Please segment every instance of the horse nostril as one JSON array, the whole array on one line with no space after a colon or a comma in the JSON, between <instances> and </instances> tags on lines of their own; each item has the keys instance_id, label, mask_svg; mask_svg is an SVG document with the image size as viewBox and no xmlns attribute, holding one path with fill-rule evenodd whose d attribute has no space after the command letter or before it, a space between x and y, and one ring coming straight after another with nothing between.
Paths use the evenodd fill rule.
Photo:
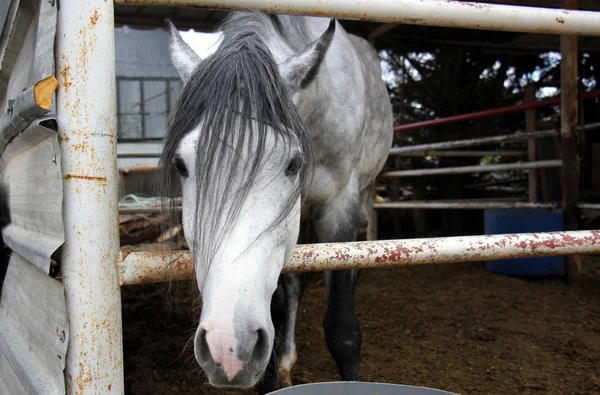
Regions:
<instances>
[{"instance_id":1,"label":"horse nostril","mask_svg":"<svg viewBox=\"0 0 600 395\"><path fill-rule=\"evenodd\" d=\"M207 341L206 334L207 336L207 331L204 329L200 329L198 334L197 341L195 345L197 349L195 354L202 356L203 359L207 359L211 357L209 347Z\"/></svg>"},{"instance_id":2,"label":"horse nostril","mask_svg":"<svg viewBox=\"0 0 600 395\"><path fill-rule=\"evenodd\" d=\"M252 355L252 359L257 360L261 360L265 358L269 348L268 345L268 338L267 331L263 328L256 330L256 341L254 349Z\"/></svg>"}]
</instances>

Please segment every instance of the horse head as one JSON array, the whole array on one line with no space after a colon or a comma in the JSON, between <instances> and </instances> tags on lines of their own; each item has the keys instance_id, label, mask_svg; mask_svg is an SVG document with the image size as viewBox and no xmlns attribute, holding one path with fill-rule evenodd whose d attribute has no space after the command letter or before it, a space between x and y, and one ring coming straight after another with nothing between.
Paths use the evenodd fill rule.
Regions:
<instances>
[{"instance_id":1,"label":"horse head","mask_svg":"<svg viewBox=\"0 0 600 395\"><path fill-rule=\"evenodd\" d=\"M302 193L310 181L312 159L310 139L295 108L294 98L317 72L335 30L334 22L320 38L278 65L264 42L250 31L224 35L222 43L215 53L203 60L185 43L173 24L168 22L170 33L170 52L172 61L185 84L170 117L158 177L159 187L173 196L181 183L183 195L183 228L194 259L195 276L202 296L202 311L194 342L195 357L213 386L249 387L254 385L264 372L271 356L275 334L270 313L270 303L281 271L290 258L298 238Z\"/></svg>"}]
</instances>

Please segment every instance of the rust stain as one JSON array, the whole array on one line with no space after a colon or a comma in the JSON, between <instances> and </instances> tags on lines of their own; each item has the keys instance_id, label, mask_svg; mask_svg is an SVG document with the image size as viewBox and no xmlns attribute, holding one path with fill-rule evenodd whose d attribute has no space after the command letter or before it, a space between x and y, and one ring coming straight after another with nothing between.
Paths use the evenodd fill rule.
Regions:
<instances>
[{"instance_id":1,"label":"rust stain","mask_svg":"<svg viewBox=\"0 0 600 395\"><path fill-rule=\"evenodd\" d=\"M72 107L71 108L71 116L74 118L76 118L80 111L81 99L78 97L77 97Z\"/></svg>"},{"instance_id":2,"label":"rust stain","mask_svg":"<svg viewBox=\"0 0 600 395\"><path fill-rule=\"evenodd\" d=\"M67 93L72 85L72 83L69 78L70 68L69 64L63 68L63 69L60 73L60 74L62 78L61 84L64 88Z\"/></svg>"},{"instance_id":3,"label":"rust stain","mask_svg":"<svg viewBox=\"0 0 600 395\"><path fill-rule=\"evenodd\" d=\"M87 70L88 56L88 40L87 33L86 29L80 29L79 34L81 38L79 46L80 48L80 53L77 60L77 64L78 68L84 71L82 78L87 81L87 75L85 72ZM93 41L94 40L90 39L92 45L93 47Z\"/></svg>"},{"instance_id":4,"label":"rust stain","mask_svg":"<svg viewBox=\"0 0 600 395\"><path fill-rule=\"evenodd\" d=\"M79 365L79 374L76 381L80 392L83 393L83 392L85 388L84 383L82 379L82 377L85 372L85 368L83 364L83 363L80 362Z\"/></svg>"},{"instance_id":5,"label":"rust stain","mask_svg":"<svg viewBox=\"0 0 600 395\"><path fill-rule=\"evenodd\" d=\"M421 18L401 18L400 21L404 23L411 24L418 24L423 23L423 19Z\"/></svg>"},{"instance_id":6,"label":"rust stain","mask_svg":"<svg viewBox=\"0 0 600 395\"><path fill-rule=\"evenodd\" d=\"M129 249L123 249L125 250L121 250L121 254L122 254L121 260L125 260L130 253L134 251Z\"/></svg>"},{"instance_id":7,"label":"rust stain","mask_svg":"<svg viewBox=\"0 0 600 395\"><path fill-rule=\"evenodd\" d=\"M71 139L66 135L63 135L58 137L60 143L61 142L67 142Z\"/></svg>"},{"instance_id":8,"label":"rust stain","mask_svg":"<svg viewBox=\"0 0 600 395\"><path fill-rule=\"evenodd\" d=\"M90 17L90 21L92 25L96 25L97 22L101 15L101 13L100 15L96 9L94 12L94 15Z\"/></svg>"},{"instance_id":9,"label":"rust stain","mask_svg":"<svg viewBox=\"0 0 600 395\"><path fill-rule=\"evenodd\" d=\"M79 175L67 174L64 178L65 180L76 179L83 179L87 180L96 181L107 182L107 178L105 177L97 177L91 176Z\"/></svg>"},{"instance_id":10,"label":"rust stain","mask_svg":"<svg viewBox=\"0 0 600 395\"><path fill-rule=\"evenodd\" d=\"M73 146L73 147L75 150L84 151L88 148L88 144L85 140L81 142L74 145Z\"/></svg>"},{"instance_id":11,"label":"rust stain","mask_svg":"<svg viewBox=\"0 0 600 395\"><path fill-rule=\"evenodd\" d=\"M478 9L485 10L489 10L492 8L488 5L474 2L464 2L461 4L468 7L472 7Z\"/></svg>"}]
</instances>

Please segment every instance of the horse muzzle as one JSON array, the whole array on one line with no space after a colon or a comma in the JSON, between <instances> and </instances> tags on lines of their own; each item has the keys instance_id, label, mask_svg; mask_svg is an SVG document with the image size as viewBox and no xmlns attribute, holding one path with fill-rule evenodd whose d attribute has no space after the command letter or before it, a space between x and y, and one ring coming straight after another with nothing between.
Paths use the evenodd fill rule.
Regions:
<instances>
[{"instance_id":1,"label":"horse muzzle","mask_svg":"<svg viewBox=\"0 0 600 395\"><path fill-rule=\"evenodd\" d=\"M201 322L195 337L195 355L198 362L209 378L211 385L218 387L226 387L249 388L256 384L262 375L268 363L272 348L274 336L273 325L269 328L251 323L245 325L234 321L233 317L217 319L209 318Z\"/></svg>"}]
</instances>

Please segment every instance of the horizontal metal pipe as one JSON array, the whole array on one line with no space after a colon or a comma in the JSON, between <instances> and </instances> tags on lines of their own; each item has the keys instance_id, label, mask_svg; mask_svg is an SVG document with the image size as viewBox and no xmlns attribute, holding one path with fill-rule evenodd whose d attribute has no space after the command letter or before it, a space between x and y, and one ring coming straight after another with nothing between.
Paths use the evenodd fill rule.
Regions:
<instances>
[{"instance_id":1,"label":"horizontal metal pipe","mask_svg":"<svg viewBox=\"0 0 600 395\"><path fill-rule=\"evenodd\" d=\"M119 171L122 175L135 174L151 174L155 173L158 169L158 167L156 166L137 166L139 167L123 168L119 169Z\"/></svg>"},{"instance_id":2,"label":"horizontal metal pipe","mask_svg":"<svg viewBox=\"0 0 600 395\"><path fill-rule=\"evenodd\" d=\"M365 268L379 268L425 264L435 264L482 261L492 259L500 259L600 253L600 231L577 231L515 234L413 239L298 245L284 272L300 272ZM119 266L120 284L127 285L192 279L193 266L191 253L187 251L148 251L146 252L123 252Z\"/></svg>"},{"instance_id":3,"label":"horizontal metal pipe","mask_svg":"<svg viewBox=\"0 0 600 395\"><path fill-rule=\"evenodd\" d=\"M402 155L409 152L417 152L431 150L438 150L451 149L500 143L503 142L557 136L560 134L558 130L554 129L532 132L519 132L496 136L458 140L444 142L416 145L399 147L395 147L390 150L390 155ZM578 127L579 131L586 131L600 128L600 122L596 122Z\"/></svg>"},{"instance_id":4,"label":"horizontal metal pipe","mask_svg":"<svg viewBox=\"0 0 600 395\"><path fill-rule=\"evenodd\" d=\"M357 0L286 0L115 0L115 4L130 5L155 5L237 10L255 10L274 13L334 17L342 19L434 26L488 30L552 34L564 34L600 36L600 13L588 11L577 11L536 7L514 6L471 2L415 0L371 0L367 1Z\"/></svg>"},{"instance_id":5,"label":"horizontal metal pipe","mask_svg":"<svg viewBox=\"0 0 600 395\"><path fill-rule=\"evenodd\" d=\"M553 98L529 102L508 106L484 110L476 112L441 118L393 127L395 132L400 132L414 130L428 127L432 127L460 122L465 121L495 116L524 111L526 110L560 104L560 97ZM590 99L600 96L600 89L588 92L583 92L579 94L579 99Z\"/></svg>"},{"instance_id":6,"label":"horizontal metal pipe","mask_svg":"<svg viewBox=\"0 0 600 395\"><path fill-rule=\"evenodd\" d=\"M525 140L525 139L558 136L560 131L553 129L548 130L533 132L519 132L508 134L495 136L475 138L442 142L416 145L399 147L395 147L391 149L389 155L403 155L410 152L418 152L430 150L438 150L459 148L482 145L493 144L510 141Z\"/></svg>"},{"instance_id":7,"label":"horizontal metal pipe","mask_svg":"<svg viewBox=\"0 0 600 395\"><path fill-rule=\"evenodd\" d=\"M160 158L162 153L158 152L153 152L151 153L118 153L117 156L119 158Z\"/></svg>"},{"instance_id":8,"label":"horizontal metal pipe","mask_svg":"<svg viewBox=\"0 0 600 395\"><path fill-rule=\"evenodd\" d=\"M127 207L119 208L119 215L142 214L151 214L160 213L163 211L161 207L150 206L152 207L138 206L140 207ZM181 207L176 207L174 211L181 211Z\"/></svg>"},{"instance_id":9,"label":"horizontal metal pipe","mask_svg":"<svg viewBox=\"0 0 600 395\"><path fill-rule=\"evenodd\" d=\"M558 203L535 203L519 201L499 201L467 201L463 202L459 201L411 201L391 202L373 203L373 209L478 209L501 208L553 208L558 207ZM128 207L119 209L119 215L152 214L159 213L162 211L160 207ZM585 203L578 206L582 208L600 209L600 204L593 204ZM179 212L183 209L176 206L174 210Z\"/></svg>"},{"instance_id":10,"label":"horizontal metal pipe","mask_svg":"<svg viewBox=\"0 0 600 395\"><path fill-rule=\"evenodd\" d=\"M487 182L483 182L467 185L464 186L464 189L474 189L481 188L494 187L501 186L509 184L517 184L522 183L528 181L528 176L518 178L514 178L499 180L495 180Z\"/></svg>"},{"instance_id":11,"label":"horizontal metal pipe","mask_svg":"<svg viewBox=\"0 0 600 395\"><path fill-rule=\"evenodd\" d=\"M581 203L577 203L577 207L581 209L600 210L600 203L595 203L579 202Z\"/></svg>"},{"instance_id":12,"label":"horizontal metal pipe","mask_svg":"<svg viewBox=\"0 0 600 395\"><path fill-rule=\"evenodd\" d=\"M461 174L498 171L515 170L520 170L561 167L563 162L560 160L548 160L546 161L542 161L518 163L487 165L465 166L441 168L425 169L405 170L385 172L379 175L380 178L401 177L430 176L430 175Z\"/></svg>"},{"instance_id":13,"label":"horizontal metal pipe","mask_svg":"<svg viewBox=\"0 0 600 395\"><path fill-rule=\"evenodd\" d=\"M441 150L430 150L428 151L419 151L399 153L395 155L409 157L436 156L441 157L475 157L494 156L517 157L523 157L528 155L526 151L493 150L468 151L458 150L445 151Z\"/></svg>"},{"instance_id":14,"label":"horizontal metal pipe","mask_svg":"<svg viewBox=\"0 0 600 395\"><path fill-rule=\"evenodd\" d=\"M446 201L401 201L395 202L373 203L373 209L461 209L472 209L477 210L509 208L555 208L560 205L557 203L545 203L505 201Z\"/></svg>"},{"instance_id":15,"label":"horizontal metal pipe","mask_svg":"<svg viewBox=\"0 0 600 395\"><path fill-rule=\"evenodd\" d=\"M553 208L558 207L558 203L539 203L512 201L503 201L499 200L495 201L467 201L463 202L459 201L440 201L411 201L393 202L373 203L373 209L477 209L500 208ZM119 209L119 215L138 214L150 214L159 213L162 211L161 207L126 207ZM600 209L600 203L577 203L577 206L582 209ZM174 208L175 211L181 211L183 207L179 206Z\"/></svg>"}]
</instances>

